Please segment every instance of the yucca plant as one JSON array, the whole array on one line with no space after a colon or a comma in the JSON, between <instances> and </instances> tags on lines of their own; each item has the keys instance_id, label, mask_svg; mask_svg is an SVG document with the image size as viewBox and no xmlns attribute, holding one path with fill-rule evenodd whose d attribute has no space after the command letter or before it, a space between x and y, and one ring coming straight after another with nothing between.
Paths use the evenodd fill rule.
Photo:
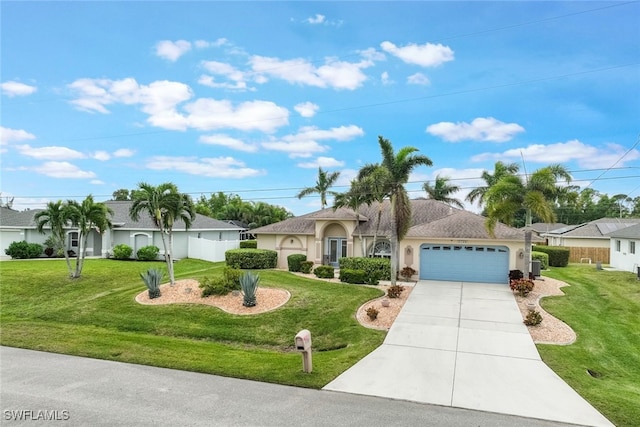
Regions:
<instances>
[{"instance_id":1,"label":"yucca plant","mask_svg":"<svg viewBox=\"0 0 640 427\"><path fill-rule=\"evenodd\" d=\"M150 268L144 273L139 273L142 279L146 285L148 289L149 298L152 299L157 298L161 296L160 285L164 274L162 270Z\"/></svg>"},{"instance_id":2,"label":"yucca plant","mask_svg":"<svg viewBox=\"0 0 640 427\"><path fill-rule=\"evenodd\" d=\"M260 277L250 272L245 272L240 278L240 282L243 295L243 306L248 307L252 307L256 305L256 296Z\"/></svg>"}]
</instances>

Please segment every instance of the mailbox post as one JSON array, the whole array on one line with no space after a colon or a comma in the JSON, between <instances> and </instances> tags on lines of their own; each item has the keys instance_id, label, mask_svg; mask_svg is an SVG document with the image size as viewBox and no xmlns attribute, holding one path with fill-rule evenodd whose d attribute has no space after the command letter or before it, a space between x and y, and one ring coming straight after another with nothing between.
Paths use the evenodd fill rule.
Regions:
<instances>
[{"instance_id":1,"label":"mailbox post","mask_svg":"<svg viewBox=\"0 0 640 427\"><path fill-rule=\"evenodd\" d=\"M309 330L304 329L299 332L295 337L295 344L296 350L302 352L303 372L308 373L312 372L312 365L311 342L311 335Z\"/></svg>"}]
</instances>

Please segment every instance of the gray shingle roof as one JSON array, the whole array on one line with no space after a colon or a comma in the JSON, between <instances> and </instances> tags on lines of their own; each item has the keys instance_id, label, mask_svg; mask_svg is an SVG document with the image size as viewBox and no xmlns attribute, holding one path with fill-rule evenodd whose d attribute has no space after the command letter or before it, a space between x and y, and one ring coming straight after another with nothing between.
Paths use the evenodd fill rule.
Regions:
<instances>
[{"instance_id":1,"label":"gray shingle roof","mask_svg":"<svg viewBox=\"0 0 640 427\"><path fill-rule=\"evenodd\" d=\"M562 223L545 223L537 222L539 223L534 223L531 225L531 229L536 232L539 233L545 233L562 228L567 227L567 225Z\"/></svg>"},{"instance_id":2,"label":"gray shingle roof","mask_svg":"<svg viewBox=\"0 0 640 427\"><path fill-rule=\"evenodd\" d=\"M601 218L596 220L575 226L569 226L549 232L544 234L551 236L575 237L588 238L608 238L608 234L617 230L620 230L640 223L640 218Z\"/></svg>"},{"instance_id":3,"label":"gray shingle roof","mask_svg":"<svg viewBox=\"0 0 640 427\"><path fill-rule=\"evenodd\" d=\"M640 239L640 223L635 225L634 225L614 231L608 234L609 237L619 238L636 239Z\"/></svg>"},{"instance_id":4,"label":"gray shingle roof","mask_svg":"<svg viewBox=\"0 0 640 427\"><path fill-rule=\"evenodd\" d=\"M485 217L452 207L444 203L430 199L411 199L412 209L411 227L406 237L419 238L423 237L442 238L448 238L489 239L490 237L485 228ZM353 210L344 208L334 213L332 207L269 225L252 230L252 234L300 234L315 235L315 220L320 219L340 219L355 220L355 214ZM359 211L361 220L353 235L373 236L375 232L379 206L375 203L370 206L363 206ZM497 239L512 240L519 240L524 239L524 232L498 223L495 232ZM385 201L382 205L381 218L378 235L390 235L391 221L390 201Z\"/></svg>"},{"instance_id":5,"label":"gray shingle roof","mask_svg":"<svg viewBox=\"0 0 640 427\"><path fill-rule=\"evenodd\" d=\"M0 227L5 228L36 228L34 217L41 209L28 210L24 211L16 211L12 209L4 207L0 207Z\"/></svg>"}]
</instances>

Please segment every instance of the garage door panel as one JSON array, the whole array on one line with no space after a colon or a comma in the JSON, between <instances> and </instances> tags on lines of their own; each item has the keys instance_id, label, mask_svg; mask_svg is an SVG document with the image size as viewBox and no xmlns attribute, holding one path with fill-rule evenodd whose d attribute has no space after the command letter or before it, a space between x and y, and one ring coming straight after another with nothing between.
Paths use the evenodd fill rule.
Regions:
<instances>
[{"instance_id":1,"label":"garage door panel","mask_svg":"<svg viewBox=\"0 0 640 427\"><path fill-rule=\"evenodd\" d=\"M427 280L442 280L493 283L506 283L508 274L508 248L501 246L493 246L445 245L425 244L420 247L420 278Z\"/></svg>"}]
</instances>

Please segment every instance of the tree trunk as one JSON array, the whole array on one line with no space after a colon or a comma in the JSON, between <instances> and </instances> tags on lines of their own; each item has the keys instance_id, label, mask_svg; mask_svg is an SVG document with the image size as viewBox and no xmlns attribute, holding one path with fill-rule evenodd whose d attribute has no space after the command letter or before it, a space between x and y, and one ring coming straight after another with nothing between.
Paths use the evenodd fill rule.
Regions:
<instances>
[{"instance_id":1,"label":"tree trunk","mask_svg":"<svg viewBox=\"0 0 640 427\"><path fill-rule=\"evenodd\" d=\"M530 274L531 258L532 232L531 226L532 220L532 215L530 209L526 209L525 227L524 258L524 278L528 279Z\"/></svg>"},{"instance_id":2,"label":"tree trunk","mask_svg":"<svg viewBox=\"0 0 640 427\"><path fill-rule=\"evenodd\" d=\"M391 214L392 219L391 224L391 236L390 240L391 246L391 257L390 261L391 285L396 285L399 259L399 249L397 227L397 220L395 214L392 203Z\"/></svg>"},{"instance_id":3,"label":"tree trunk","mask_svg":"<svg viewBox=\"0 0 640 427\"><path fill-rule=\"evenodd\" d=\"M173 268L170 250L168 249L164 231L161 226L160 228L161 238L163 244L165 261L167 264L167 269L169 276L171 285L174 285L173 281L172 266Z\"/></svg>"},{"instance_id":4,"label":"tree trunk","mask_svg":"<svg viewBox=\"0 0 640 427\"><path fill-rule=\"evenodd\" d=\"M170 284L172 287L175 283L174 269L173 260L172 250L173 246L173 236L171 228L168 232L169 236L169 245L168 266L170 282Z\"/></svg>"}]
</instances>

